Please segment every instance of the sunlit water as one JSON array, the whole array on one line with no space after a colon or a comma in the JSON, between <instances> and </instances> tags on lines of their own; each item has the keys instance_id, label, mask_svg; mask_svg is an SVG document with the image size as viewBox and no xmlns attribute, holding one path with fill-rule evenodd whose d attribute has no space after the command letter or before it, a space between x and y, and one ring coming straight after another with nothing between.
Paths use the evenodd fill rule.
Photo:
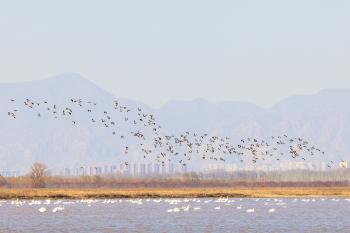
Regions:
<instances>
[{"instance_id":1,"label":"sunlit water","mask_svg":"<svg viewBox=\"0 0 350 233\"><path fill-rule=\"evenodd\" d=\"M45 200L37 201L0 201L0 232L350 232L350 199L337 198L333 199L312 198L254 199L214 199L124 199L102 200L59 200L49 201Z\"/></svg>"}]
</instances>

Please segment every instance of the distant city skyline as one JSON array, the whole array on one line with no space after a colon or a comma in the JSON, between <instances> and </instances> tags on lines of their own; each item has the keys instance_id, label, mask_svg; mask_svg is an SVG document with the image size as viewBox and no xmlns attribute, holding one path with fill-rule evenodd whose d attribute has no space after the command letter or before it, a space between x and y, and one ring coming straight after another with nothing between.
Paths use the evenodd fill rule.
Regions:
<instances>
[{"instance_id":1,"label":"distant city skyline","mask_svg":"<svg viewBox=\"0 0 350 233\"><path fill-rule=\"evenodd\" d=\"M50 175L65 176L82 176L105 175L143 176L148 175L153 175L157 176L162 175L169 175L190 173L193 172L200 173L241 172L248 171L262 172L277 171L282 172L294 170L323 171L331 171L332 169L328 168L326 162L321 161L307 162L283 161L274 165L262 164L256 166L248 163L244 164L239 162L223 163L209 163L203 167L195 169L175 163L170 162L165 164L164 167L161 163L145 162L138 162L129 164L121 163L98 165L72 166L63 168L51 167L47 168ZM6 177L16 177L27 173L27 170L15 170L17 171L9 170L5 171L0 169L0 175ZM348 169L348 162L345 161L340 163L335 169Z\"/></svg>"},{"instance_id":2,"label":"distant city skyline","mask_svg":"<svg viewBox=\"0 0 350 233\"><path fill-rule=\"evenodd\" d=\"M51 2L40 0L34 0L29 2L2 1L0 9L0 27L2 34L0 41L0 83L27 81L41 79L67 72L76 72L117 96L141 101L154 107L158 107L170 100L190 100L200 97L213 102L228 101L246 101L265 107L270 106L288 96L296 94L313 94L325 88L350 88L350 32L347 28L350 21L350 1L328 1L310 0L268 1L181 1L106 1L102 2L77 0L73 2L66 0Z\"/></svg>"}]
</instances>

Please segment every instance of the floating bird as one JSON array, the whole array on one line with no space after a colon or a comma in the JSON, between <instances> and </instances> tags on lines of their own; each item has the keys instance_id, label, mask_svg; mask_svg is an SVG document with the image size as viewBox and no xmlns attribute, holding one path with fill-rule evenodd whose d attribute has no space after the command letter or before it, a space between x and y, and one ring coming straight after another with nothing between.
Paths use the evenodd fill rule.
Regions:
<instances>
[{"instance_id":1,"label":"floating bird","mask_svg":"<svg viewBox=\"0 0 350 233\"><path fill-rule=\"evenodd\" d=\"M37 210L41 213L43 213L47 211L45 207L42 207Z\"/></svg>"}]
</instances>

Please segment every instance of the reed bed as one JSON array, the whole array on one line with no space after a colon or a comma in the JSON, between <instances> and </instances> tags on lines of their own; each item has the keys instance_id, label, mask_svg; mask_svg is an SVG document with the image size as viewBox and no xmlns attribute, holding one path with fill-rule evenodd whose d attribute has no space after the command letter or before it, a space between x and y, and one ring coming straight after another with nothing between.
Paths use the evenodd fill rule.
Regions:
<instances>
[{"instance_id":1,"label":"reed bed","mask_svg":"<svg viewBox=\"0 0 350 233\"><path fill-rule=\"evenodd\" d=\"M8 189L4 188L0 189L0 199L79 199L92 198L96 199L115 198L199 198L220 197L253 198L270 198L293 197L350 197L350 187L317 187L307 188L303 187L299 188L292 188L284 187L280 188L274 187L270 187L266 188L143 188L121 189L107 189L103 188L95 189L52 189L48 188L38 189Z\"/></svg>"}]
</instances>

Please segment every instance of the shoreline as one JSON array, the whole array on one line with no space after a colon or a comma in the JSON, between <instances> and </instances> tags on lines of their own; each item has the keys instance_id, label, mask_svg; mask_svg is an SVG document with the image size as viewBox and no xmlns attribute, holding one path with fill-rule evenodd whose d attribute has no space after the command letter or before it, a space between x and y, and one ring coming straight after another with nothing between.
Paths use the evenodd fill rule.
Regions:
<instances>
[{"instance_id":1,"label":"shoreline","mask_svg":"<svg viewBox=\"0 0 350 233\"><path fill-rule=\"evenodd\" d=\"M350 187L303 187L297 188L293 187L267 188L128 188L130 189L122 188L86 188L88 189L81 188L59 189L52 188L36 189L25 188L17 189L0 188L0 199L4 200L17 199L103 199L126 198L218 198L222 197L239 198L284 198L307 197L337 197L350 198Z\"/></svg>"}]
</instances>

